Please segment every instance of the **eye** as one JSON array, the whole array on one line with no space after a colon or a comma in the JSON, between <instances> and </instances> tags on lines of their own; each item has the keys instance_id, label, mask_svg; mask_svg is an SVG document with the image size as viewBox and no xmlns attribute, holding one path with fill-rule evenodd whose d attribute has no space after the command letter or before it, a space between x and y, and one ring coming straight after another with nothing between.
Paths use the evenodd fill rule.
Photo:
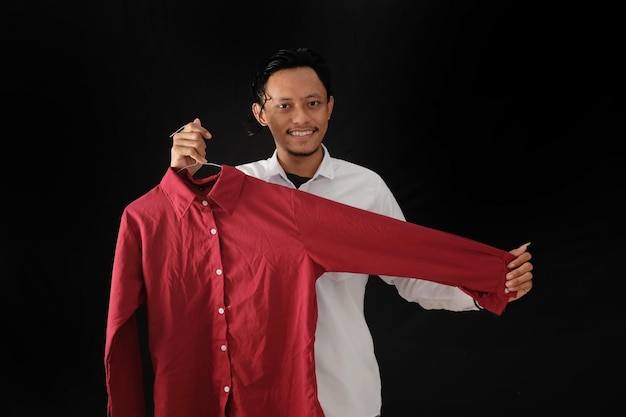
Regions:
<instances>
[{"instance_id":1,"label":"eye","mask_svg":"<svg viewBox=\"0 0 626 417\"><path fill-rule=\"evenodd\" d=\"M309 102L309 106L311 107L315 107L319 105L320 103L320 101L317 100Z\"/></svg>"},{"instance_id":2,"label":"eye","mask_svg":"<svg viewBox=\"0 0 626 417\"><path fill-rule=\"evenodd\" d=\"M277 108L280 109L286 109L290 107L289 104L283 103L279 103L278 105L277 103Z\"/></svg>"}]
</instances>

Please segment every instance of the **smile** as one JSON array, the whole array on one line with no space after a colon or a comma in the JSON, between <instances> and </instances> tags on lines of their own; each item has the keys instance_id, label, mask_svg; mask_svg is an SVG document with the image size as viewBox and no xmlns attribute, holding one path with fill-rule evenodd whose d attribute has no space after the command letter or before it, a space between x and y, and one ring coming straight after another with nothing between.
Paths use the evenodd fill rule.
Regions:
<instances>
[{"instance_id":1,"label":"smile","mask_svg":"<svg viewBox=\"0 0 626 417\"><path fill-rule=\"evenodd\" d=\"M305 131L293 131L289 132L290 135L295 136L302 137L300 136L305 136L313 134L314 130L309 130Z\"/></svg>"}]
</instances>

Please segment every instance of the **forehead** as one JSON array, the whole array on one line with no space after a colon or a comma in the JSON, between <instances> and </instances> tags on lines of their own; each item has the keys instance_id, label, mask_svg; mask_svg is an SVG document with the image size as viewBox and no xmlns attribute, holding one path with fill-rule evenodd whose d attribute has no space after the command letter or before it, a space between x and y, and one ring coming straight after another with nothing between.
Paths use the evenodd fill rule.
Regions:
<instances>
[{"instance_id":1,"label":"forehead","mask_svg":"<svg viewBox=\"0 0 626 417\"><path fill-rule=\"evenodd\" d=\"M266 84L266 93L274 99L293 99L311 97L326 97L326 89L314 70L309 67L300 67L296 68L281 69L270 76Z\"/></svg>"}]
</instances>

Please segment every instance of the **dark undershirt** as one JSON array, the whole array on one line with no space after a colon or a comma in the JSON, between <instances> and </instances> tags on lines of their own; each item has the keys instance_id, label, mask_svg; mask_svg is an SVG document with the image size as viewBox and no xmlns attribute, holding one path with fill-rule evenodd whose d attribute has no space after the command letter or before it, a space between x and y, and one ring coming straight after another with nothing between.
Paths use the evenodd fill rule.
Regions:
<instances>
[{"instance_id":1,"label":"dark undershirt","mask_svg":"<svg viewBox=\"0 0 626 417\"><path fill-rule=\"evenodd\" d=\"M297 188L300 188L300 186L312 178L306 177L302 177L294 174L286 173L287 176Z\"/></svg>"}]
</instances>

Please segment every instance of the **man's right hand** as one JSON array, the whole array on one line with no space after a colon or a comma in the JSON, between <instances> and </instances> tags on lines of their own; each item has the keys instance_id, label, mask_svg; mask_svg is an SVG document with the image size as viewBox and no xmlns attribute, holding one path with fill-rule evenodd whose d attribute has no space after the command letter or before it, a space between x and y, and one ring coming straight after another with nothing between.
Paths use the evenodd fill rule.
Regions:
<instances>
[{"instance_id":1,"label":"man's right hand","mask_svg":"<svg viewBox=\"0 0 626 417\"><path fill-rule=\"evenodd\" d=\"M206 155L206 144L205 139L212 139L211 133L201 125L200 119L196 118L194 121L185 125L183 129L173 135L173 142L171 150L171 157L170 166L179 169L187 168L192 175L201 168L202 164L207 162Z\"/></svg>"}]
</instances>

